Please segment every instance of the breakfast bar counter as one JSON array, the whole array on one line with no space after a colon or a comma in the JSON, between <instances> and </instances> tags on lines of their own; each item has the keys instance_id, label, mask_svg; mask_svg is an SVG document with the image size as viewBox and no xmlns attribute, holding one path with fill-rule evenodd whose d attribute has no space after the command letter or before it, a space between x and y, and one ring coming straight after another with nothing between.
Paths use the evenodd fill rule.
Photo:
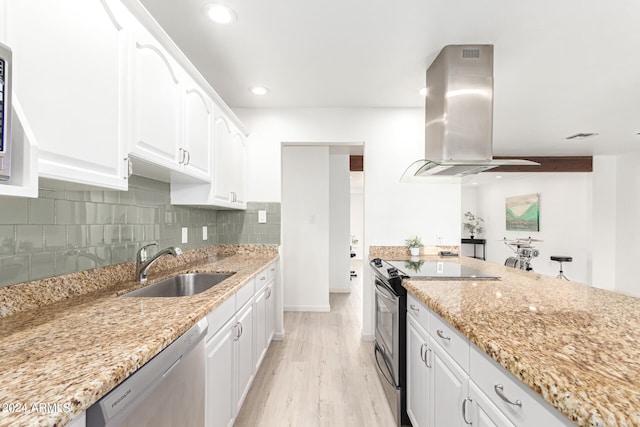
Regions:
<instances>
[{"instance_id":1,"label":"breakfast bar counter","mask_svg":"<svg viewBox=\"0 0 640 427\"><path fill-rule=\"evenodd\" d=\"M496 281L468 280L449 281L404 279L403 286L413 295L468 338L471 342L577 425L584 426L640 426L640 298L600 289L579 283L565 281L466 257L445 260L459 262L489 274L502 277Z\"/></svg>"}]
</instances>

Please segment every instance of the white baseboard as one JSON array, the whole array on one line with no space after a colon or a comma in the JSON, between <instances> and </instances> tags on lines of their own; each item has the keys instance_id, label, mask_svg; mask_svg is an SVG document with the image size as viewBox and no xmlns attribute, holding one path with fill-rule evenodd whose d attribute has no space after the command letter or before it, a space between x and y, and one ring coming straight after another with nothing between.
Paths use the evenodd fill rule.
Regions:
<instances>
[{"instance_id":1,"label":"white baseboard","mask_svg":"<svg viewBox=\"0 0 640 427\"><path fill-rule=\"evenodd\" d=\"M323 305L321 306L284 306L284 311L295 312L330 312L330 306L328 305Z\"/></svg>"},{"instance_id":2,"label":"white baseboard","mask_svg":"<svg viewBox=\"0 0 640 427\"><path fill-rule=\"evenodd\" d=\"M362 337L363 341L375 341L375 335L373 334L364 334L363 332Z\"/></svg>"},{"instance_id":3,"label":"white baseboard","mask_svg":"<svg viewBox=\"0 0 640 427\"><path fill-rule=\"evenodd\" d=\"M351 293L351 289L330 289L329 292L332 293L349 294Z\"/></svg>"},{"instance_id":4,"label":"white baseboard","mask_svg":"<svg viewBox=\"0 0 640 427\"><path fill-rule=\"evenodd\" d=\"M273 340L276 341L283 341L284 339L284 332L281 333L277 332L276 332L273 337Z\"/></svg>"}]
</instances>

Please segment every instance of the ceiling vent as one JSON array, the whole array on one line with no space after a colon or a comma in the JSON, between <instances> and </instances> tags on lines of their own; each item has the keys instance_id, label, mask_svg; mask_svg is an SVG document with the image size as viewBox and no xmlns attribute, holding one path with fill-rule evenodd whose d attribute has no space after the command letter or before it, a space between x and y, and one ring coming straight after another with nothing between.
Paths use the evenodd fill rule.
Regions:
<instances>
[{"instance_id":1,"label":"ceiling vent","mask_svg":"<svg viewBox=\"0 0 640 427\"><path fill-rule=\"evenodd\" d=\"M564 138L568 140L581 139L585 139L594 136L599 135L596 133L577 133Z\"/></svg>"}]
</instances>

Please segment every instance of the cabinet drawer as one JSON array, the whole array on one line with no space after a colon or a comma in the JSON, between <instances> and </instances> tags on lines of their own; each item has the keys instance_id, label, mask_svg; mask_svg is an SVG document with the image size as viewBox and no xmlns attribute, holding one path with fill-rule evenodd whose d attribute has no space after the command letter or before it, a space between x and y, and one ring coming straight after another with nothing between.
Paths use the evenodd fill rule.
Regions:
<instances>
[{"instance_id":1,"label":"cabinet drawer","mask_svg":"<svg viewBox=\"0 0 640 427\"><path fill-rule=\"evenodd\" d=\"M269 268L267 268L259 272L255 278L255 285L256 291L259 291L266 286L268 279L268 272Z\"/></svg>"},{"instance_id":2,"label":"cabinet drawer","mask_svg":"<svg viewBox=\"0 0 640 427\"><path fill-rule=\"evenodd\" d=\"M536 427L543 426L547 427L566 426L574 425L547 402L530 389L523 383L479 349L472 345L470 353L470 362L471 376L482 392L518 427ZM502 399L498 393L502 393L503 397L514 403L509 403Z\"/></svg>"},{"instance_id":3,"label":"cabinet drawer","mask_svg":"<svg viewBox=\"0 0 640 427\"><path fill-rule=\"evenodd\" d=\"M431 326L427 329L433 340L439 344L462 368L465 372L469 372L469 355L470 343L468 339L436 314L431 311L431 316L429 322Z\"/></svg>"},{"instance_id":4,"label":"cabinet drawer","mask_svg":"<svg viewBox=\"0 0 640 427\"><path fill-rule=\"evenodd\" d=\"M255 279L252 279L246 283L236 294L236 309L240 309L246 302L253 298L255 291L254 287Z\"/></svg>"},{"instance_id":5,"label":"cabinet drawer","mask_svg":"<svg viewBox=\"0 0 640 427\"><path fill-rule=\"evenodd\" d=\"M206 316L208 323L208 329L206 339L207 341L216 334L219 329L235 314L236 308L236 299L234 294L219 306L214 309Z\"/></svg>"},{"instance_id":6,"label":"cabinet drawer","mask_svg":"<svg viewBox=\"0 0 640 427\"><path fill-rule=\"evenodd\" d=\"M424 304L419 301L409 292L407 295L407 313L413 316L423 328L427 331L429 330L429 311Z\"/></svg>"},{"instance_id":7,"label":"cabinet drawer","mask_svg":"<svg viewBox=\"0 0 640 427\"><path fill-rule=\"evenodd\" d=\"M272 281L275 279L277 267L277 262L274 262L267 267L268 272L267 279L268 281Z\"/></svg>"}]
</instances>

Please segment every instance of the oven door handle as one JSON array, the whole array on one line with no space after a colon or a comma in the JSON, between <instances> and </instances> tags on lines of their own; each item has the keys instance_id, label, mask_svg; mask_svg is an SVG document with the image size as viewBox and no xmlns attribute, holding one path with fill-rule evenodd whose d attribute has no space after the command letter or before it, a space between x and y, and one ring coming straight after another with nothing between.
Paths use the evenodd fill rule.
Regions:
<instances>
[{"instance_id":1,"label":"oven door handle","mask_svg":"<svg viewBox=\"0 0 640 427\"><path fill-rule=\"evenodd\" d=\"M380 284L376 281L376 293L382 297L394 303L396 303L396 298L392 296L388 296L391 294L390 293L384 286Z\"/></svg>"},{"instance_id":2,"label":"oven door handle","mask_svg":"<svg viewBox=\"0 0 640 427\"><path fill-rule=\"evenodd\" d=\"M374 356L377 365L382 375L389 384L395 388L397 388L394 381L390 380L385 373L381 366L379 362L378 354L382 355L387 370L393 379L392 372L384 353L377 343L375 343L375 352Z\"/></svg>"}]
</instances>

